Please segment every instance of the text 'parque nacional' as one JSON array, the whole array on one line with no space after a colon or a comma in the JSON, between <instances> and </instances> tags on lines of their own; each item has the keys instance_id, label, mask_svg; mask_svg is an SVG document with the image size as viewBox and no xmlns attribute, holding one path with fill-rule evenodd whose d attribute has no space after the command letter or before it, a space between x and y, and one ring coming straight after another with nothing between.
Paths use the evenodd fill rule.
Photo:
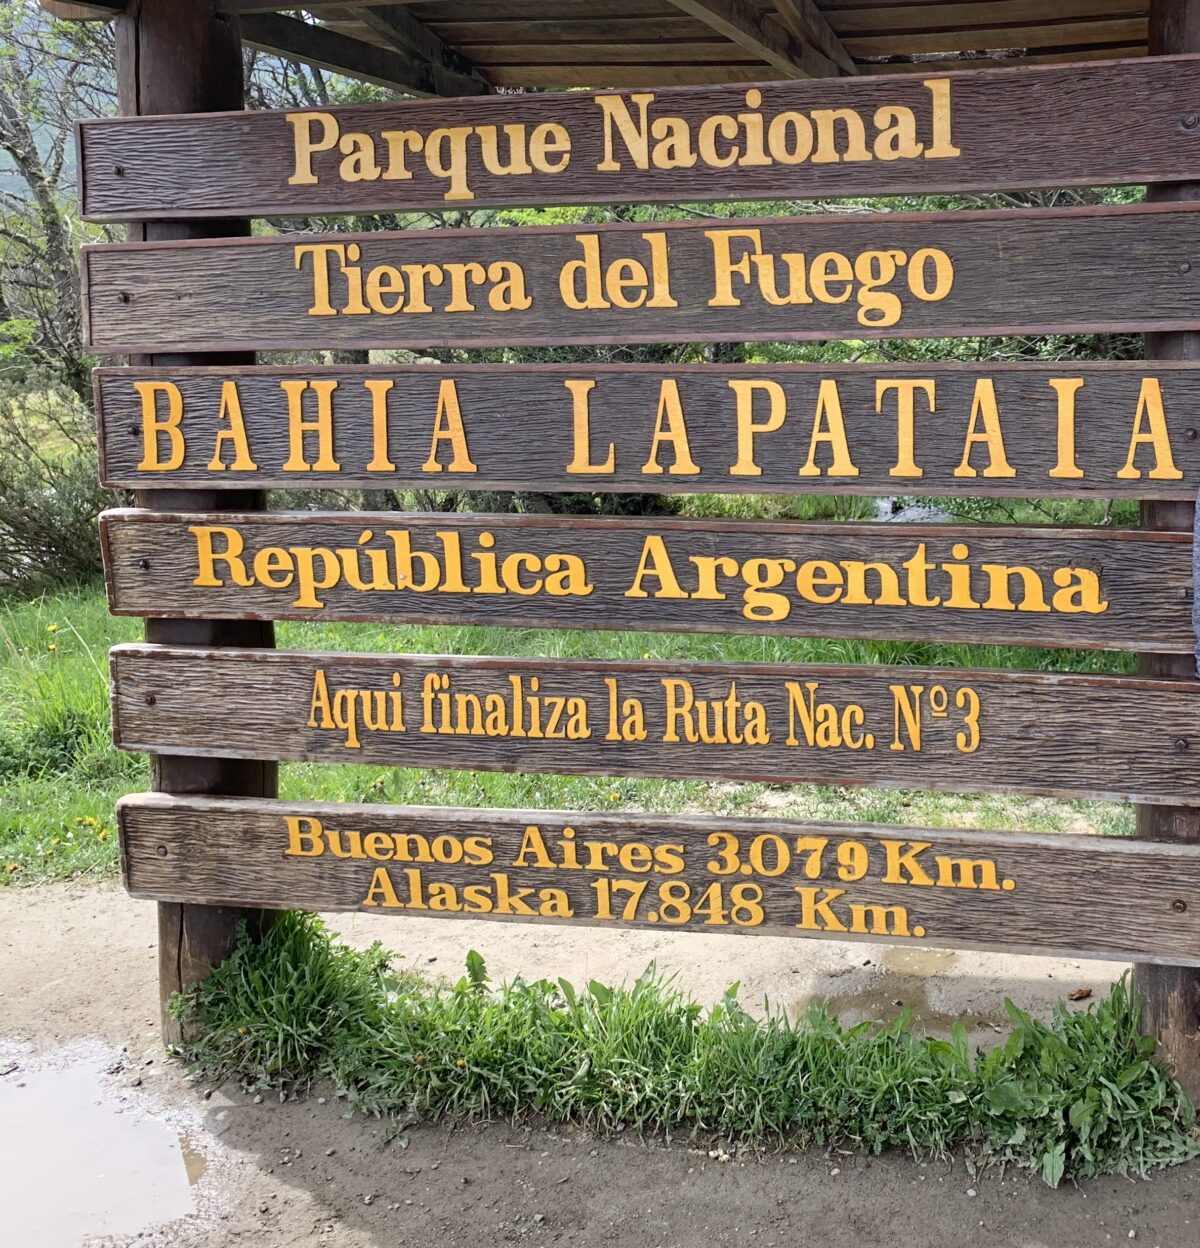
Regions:
<instances>
[{"instance_id":1,"label":"text 'parque nacional'","mask_svg":"<svg viewBox=\"0 0 1200 1248\"><path fill-rule=\"evenodd\" d=\"M87 120L78 128L84 214L93 219L377 212L464 206L775 199L1187 180L1200 174L1197 135L1179 122L1194 106L1200 71L1194 58L1153 57L1112 64L1026 67L1017 76L1001 70L857 77L725 86L536 94L193 116Z\"/></svg>"}]
</instances>

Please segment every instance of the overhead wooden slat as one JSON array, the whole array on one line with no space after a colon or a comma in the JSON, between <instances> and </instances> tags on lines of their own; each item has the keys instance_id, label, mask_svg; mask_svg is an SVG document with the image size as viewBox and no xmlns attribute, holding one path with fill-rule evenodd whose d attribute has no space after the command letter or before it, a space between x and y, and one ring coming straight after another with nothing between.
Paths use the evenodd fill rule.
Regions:
<instances>
[{"instance_id":1,"label":"overhead wooden slat","mask_svg":"<svg viewBox=\"0 0 1200 1248\"><path fill-rule=\"evenodd\" d=\"M771 81L780 77L779 72L759 62L726 65L645 63L570 65L561 66L525 64L487 66L487 77L496 86L551 88L636 88L652 84L659 86L710 85Z\"/></svg>"},{"instance_id":2,"label":"overhead wooden slat","mask_svg":"<svg viewBox=\"0 0 1200 1248\"><path fill-rule=\"evenodd\" d=\"M1093 20L1113 17L1144 18L1146 6L1136 0L993 0L993 2L900 4L878 7L835 9L828 13L830 25L838 34L875 34L894 31L966 30L975 27L1003 27L1042 22L1062 22L1070 19Z\"/></svg>"},{"instance_id":3,"label":"overhead wooden slat","mask_svg":"<svg viewBox=\"0 0 1200 1248\"><path fill-rule=\"evenodd\" d=\"M560 17L586 17L609 19L668 15L674 10L670 0L474 0L467 8L458 0L423 0L406 5L419 20L425 23L468 20L477 17L481 20L516 19L546 19L556 15Z\"/></svg>"},{"instance_id":4,"label":"overhead wooden slat","mask_svg":"<svg viewBox=\"0 0 1200 1248\"><path fill-rule=\"evenodd\" d=\"M686 64L702 65L743 63L754 66L761 76L774 77L772 69L748 54L739 57L740 50L721 40L705 42L663 40L651 43L566 45L560 44L527 45L521 44L465 45L473 60L490 75L495 65L572 65L590 68L600 62L625 65Z\"/></svg>"},{"instance_id":5,"label":"overhead wooden slat","mask_svg":"<svg viewBox=\"0 0 1200 1248\"><path fill-rule=\"evenodd\" d=\"M1083 62L1142 56L1147 52L1146 43L1126 45L1057 49L1053 52L999 57L942 57L903 62L892 61L864 62L860 64L860 73L868 75L881 75L901 73L940 73L953 70L1018 68L1024 66Z\"/></svg>"},{"instance_id":6,"label":"overhead wooden slat","mask_svg":"<svg viewBox=\"0 0 1200 1248\"><path fill-rule=\"evenodd\" d=\"M827 56L797 38L780 23L767 21L760 9L744 0L671 0L676 7L702 22L744 49L761 58L788 78L824 77L839 74L839 66Z\"/></svg>"},{"instance_id":7,"label":"overhead wooden slat","mask_svg":"<svg viewBox=\"0 0 1200 1248\"><path fill-rule=\"evenodd\" d=\"M463 45L512 42L543 43L617 43L655 40L662 38L692 38L700 40L713 37L713 28L673 10L669 15L625 19L616 25L610 20L588 16L566 18L559 20L501 20L430 22L428 27L445 41L457 48ZM731 43L731 51L741 50Z\"/></svg>"},{"instance_id":8,"label":"overhead wooden slat","mask_svg":"<svg viewBox=\"0 0 1200 1248\"><path fill-rule=\"evenodd\" d=\"M257 14L241 19L242 40L250 46L337 73L342 73L398 91L420 95L469 95L486 93L489 86L481 79L476 80L433 65L410 54L357 40L335 31L277 14Z\"/></svg>"},{"instance_id":9,"label":"overhead wooden slat","mask_svg":"<svg viewBox=\"0 0 1200 1248\"><path fill-rule=\"evenodd\" d=\"M60 20L91 21L107 21L125 9L125 0L111 0L107 3L101 2L76 3L63 0L40 0L40 7L52 16Z\"/></svg>"},{"instance_id":10,"label":"overhead wooden slat","mask_svg":"<svg viewBox=\"0 0 1200 1248\"><path fill-rule=\"evenodd\" d=\"M1046 48L1062 45L1109 44L1129 44L1144 40L1147 26L1142 18L1105 21L977 29L888 34L876 36L846 37L845 46L857 57L1000 49Z\"/></svg>"}]
</instances>

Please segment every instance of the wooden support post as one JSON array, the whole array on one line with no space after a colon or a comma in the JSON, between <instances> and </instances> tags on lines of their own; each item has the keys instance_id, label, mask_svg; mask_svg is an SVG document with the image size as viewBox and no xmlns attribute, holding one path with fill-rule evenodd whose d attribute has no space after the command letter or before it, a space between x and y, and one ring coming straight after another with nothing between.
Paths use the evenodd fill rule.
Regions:
<instances>
[{"instance_id":1,"label":"wooden support post","mask_svg":"<svg viewBox=\"0 0 1200 1248\"><path fill-rule=\"evenodd\" d=\"M242 51L236 18L217 14L215 0L131 0L116 27L118 85L121 112L130 115L236 110L243 107ZM240 920L258 929L266 919L260 910L159 903L159 969L163 1027L166 1043L178 1042L182 1033L165 1008L172 994L196 984L232 950ZM274 797L278 767L274 763L178 756L152 757L152 786L156 792ZM149 620L146 626L147 641L186 645L271 647L274 643L272 624L252 621L191 621ZM194 511L256 509L265 505L261 492L146 490L137 492L137 505L152 509ZM249 234L248 220L205 220L130 225L130 241L198 238ZM153 365L253 364L253 352L222 356L191 354L135 356L134 362Z\"/></svg>"},{"instance_id":2,"label":"wooden support post","mask_svg":"<svg viewBox=\"0 0 1200 1248\"><path fill-rule=\"evenodd\" d=\"M1134 985L1145 1001L1144 1026L1158 1038L1160 1056L1173 1063L1178 1077L1194 1101L1200 1101L1200 970L1184 967L1137 964L1134 971ZM1151 0L1149 11L1149 54L1160 55L1200 51L1200 0ZM1200 807L1140 806L1137 812L1137 834L1144 839L1200 844ZM1200 361L1200 332L1146 334L1147 359ZM1195 516L1194 503L1181 501L1142 503L1142 527L1158 530L1192 530ZM1195 660L1189 655L1143 655L1139 661L1139 673L1180 678L1196 678ZM1200 199L1200 183L1181 183L1152 187L1149 198L1157 200L1187 201ZM1197 757L1197 783L1200 783L1200 740L1188 743ZM1177 257L1179 264L1196 264L1200 258L1192 255Z\"/></svg>"}]
</instances>

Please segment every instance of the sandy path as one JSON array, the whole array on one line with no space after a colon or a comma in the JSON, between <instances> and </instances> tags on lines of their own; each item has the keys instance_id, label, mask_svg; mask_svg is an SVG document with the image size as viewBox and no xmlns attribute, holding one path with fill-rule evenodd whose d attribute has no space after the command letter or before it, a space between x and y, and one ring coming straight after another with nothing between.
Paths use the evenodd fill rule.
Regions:
<instances>
[{"instance_id":1,"label":"sandy path","mask_svg":"<svg viewBox=\"0 0 1200 1248\"><path fill-rule=\"evenodd\" d=\"M335 1104L255 1102L233 1090L192 1086L157 1049L153 909L104 884L0 892L0 1158L9 1149L8 1188L0 1168L0 1243L12 1248L75 1248L76 1244L176 1248L224 1248L247 1241L268 1248L572 1242L582 1245L819 1244L825 1248L960 1247L969 1241L1015 1248L1071 1248L1135 1240L1162 1248L1192 1248L1200 1239L1200 1167L1184 1167L1148 1182L1108 1179L1054 1193L1022 1176L969 1178L961 1164L919 1166L903 1156L869 1160L815 1155L715 1160L687 1148L600 1141L582 1132L514 1129L505 1124L470 1129L417 1128L390 1145L380 1124L345 1120ZM497 976L517 973L620 979L655 959L706 1000L739 978L748 1004L766 996L785 1005L830 993L849 1014L879 1012L904 999L935 1026L951 1015L966 1014L981 1038L989 1034L1005 994L1038 1011L1073 986L1100 987L1121 968L1105 964L884 950L878 946L633 932L613 933L415 919L389 924L353 917L343 924L350 940L385 938L427 968L457 975L467 948L479 947ZM90 1145L106 1116L114 1119L164 1166L164 1147L177 1170L157 1174L136 1150L124 1157L118 1131L99 1157ZM16 1108L45 1096L47 1131L15 1134ZM108 1216L127 1218L126 1230L95 1239L110 1192ZM44 1166L35 1155L43 1133L54 1153ZM115 1209L123 1192L141 1209ZM33 1227L12 1242L12 1227Z\"/></svg>"}]
</instances>

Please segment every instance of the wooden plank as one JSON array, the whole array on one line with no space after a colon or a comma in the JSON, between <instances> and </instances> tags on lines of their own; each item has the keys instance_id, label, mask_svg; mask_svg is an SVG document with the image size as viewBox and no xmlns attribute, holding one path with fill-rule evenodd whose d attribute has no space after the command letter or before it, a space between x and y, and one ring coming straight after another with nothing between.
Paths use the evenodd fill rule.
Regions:
<instances>
[{"instance_id":1,"label":"wooden plank","mask_svg":"<svg viewBox=\"0 0 1200 1248\"><path fill-rule=\"evenodd\" d=\"M1200 368L1194 365L1072 362L1068 364L700 366L383 365L184 369L102 368L94 373L102 481L111 488L134 489L157 483L176 489L305 488L417 488L622 493L805 493L1193 499L1200 485ZM667 445L651 458L660 409L677 395L694 470L683 471ZM292 429L319 418L321 394L327 395L334 458L323 462L317 452L291 460ZM800 475L835 403L844 425L847 455L839 463L820 437L812 470ZM1005 461L993 460L982 438L981 411L993 396ZM448 435L452 410L461 420L467 455L457 462ZM245 432L245 456L231 437L234 408Z\"/></svg>"},{"instance_id":2,"label":"wooden plank","mask_svg":"<svg viewBox=\"0 0 1200 1248\"><path fill-rule=\"evenodd\" d=\"M605 58L582 65L549 65L533 63L505 64L486 63L486 74L496 87L545 88L570 88L593 87L599 81L612 88L639 87L650 79L663 86L685 86L700 83L722 84L737 83L754 84L762 82L762 67L758 62L717 64L691 62L687 64L672 63L669 52L662 57L631 63L609 63Z\"/></svg>"},{"instance_id":3,"label":"wooden plank","mask_svg":"<svg viewBox=\"0 0 1200 1248\"><path fill-rule=\"evenodd\" d=\"M923 80L828 79L761 85L750 107L746 89L726 86L646 90L647 121L681 116L697 144L702 126L721 127L732 116L735 135L726 141L713 130L713 147L688 167L649 152L628 149L616 121L641 131L641 107L629 93L524 94L452 103L406 102L290 113L267 111L219 116L87 120L80 125L83 210L89 220L423 210L465 201L479 207L511 204L645 202L769 199L1137 183L1200 175L1200 126L1185 126L1200 92L1200 58L1147 58L1085 67L1042 66L1017 78L995 67L948 74L941 64L922 64ZM921 150L898 143L884 161L869 144L866 160L784 163L766 151L765 163L749 164L744 114L764 117L764 133L784 113L849 108L863 121L865 133L875 140L874 118L878 109L911 109ZM448 180L431 170L445 167L448 127L522 126L527 140L539 126L562 126L568 147L542 163L557 170L493 174L483 165L479 128L465 143L471 201L447 200ZM336 143L349 134L368 135L385 165L379 176L347 181L371 170L346 163ZM414 130L423 149L406 160L407 179L387 166L385 131ZM596 80L614 82L618 67L591 53ZM938 143L932 133L937 91L950 141ZM629 31L629 42L677 37L660 31L647 39ZM498 43L527 42L513 30ZM504 146L502 169L513 167Z\"/></svg>"},{"instance_id":4,"label":"wooden plank","mask_svg":"<svg viewBox=\"0 0 1200 1248\"><path fill-rule=\"evenodd\" d=\"M420 95L473 95L487 93L491 87L480 77L471 77L394 48L386 48L277 13L248 14L240 19L243 42L249 46L336 73L341 73L394 90Z\"/></svg>"},{"instance_id":5,"label":"wooden plank","mask_svg":"<svg viewBox=\"0 0 1200 1248\"><path fill-rule=\"evenodd\" d=\"M1075 48L1058 48L1051 52L1012 56L948 58L940 62L950 69L963 69L974 65L987 64L1005 71L1049 64L1077 64L1110 60L1114 57L1144 56L1145 43L1131 45ZM929 60L911 62L895 61L866 62L860 65L860 73L879 75L908 74L928 74Z\"/></svg>"},{"instance_id":6,"label":"wooden plank","mask_svg":"<svg viewBox=\"0 0 1200 1248\"><path fill-rule=\"evenodd\" d=\"M1200 747L1200 697L1195 682L1038 673L906 667L577 661L212 650L129 645L111 651L115 742L123 749L398 766L548 773L655 776L1020 793L1200 806L1194 754ZM474 695L486 709L477 722L471 704L457 695ZM533 737L534 696L541 737ZM368 729L362 710L383 728ZM614 698L618 723L609 722Z\"/></svg>"},{"instance_id":7,"label":"wooden plank","mask_svg":"<svg viewBox=\"0 0 1200 1248\"><path fill-rule=\"evenodd\" d=\"M109 21L119 15L126 7L126 0L110 0L103 2L96 0L86 3L73 3L62 0L40 0L40 7L53 17L62 20L89 21Z\"/></svg>"},{"instance_id":8,"label":"wooden plank","mask_svg":"<svg viewBox=\"0 0 1200 1248\"><path fill-rule=\"evenodd\" d=\"M1173 1065L1179 1079L1191 1097L1200 1099L1200 975L1179 965L1159 968L1141 964L1134 967L1133 983L1144 1002L1143 1024L1159 1040L1160 1050ZM1192 0L1163 0L1151 7L1149 36L1151 55L1200 49L1200 4ZM1137 810L1137 835L1151 840L1200 846L1200 816L1183 806L1162 808L1145 806ZM1144 503L1141 520L1147 528L1193 530L1196 520L1195 502ZM1148 336L1145 342L1146 356L1187 361L1200 361L1200 333ZM1139 668L1148 674L1196 680L1196 664L1181 658L1139 661ZM1194 181L1150 189L1150 197L1166 200L1194 200L1200 192L1200 184Z\"/></svg>"},{"instance_id":9,"label":"wooden plank","mask_svg":"<svg viewBox=\"0 0 1200 1248\"><path fill-rule=\"evenodd\" d=\"M940 30L904 33L895 32L876 36L846 36L842 43L855 58L972 50L1038 48L1091 43L1100 44L1127 44L1144 38L1146 27L1145 18L1135 18L1028 25L1004 28L1000 27Z\"/></svg>"},{"instance_id":10,"label":"wooden plank","mask_svg":"<svg viewBox=\"0 0 1200 1248\"><path fill-rule=\"evenodd\" d=\"M965 30L975 27L1011 28L1020 24L1050 22L1064 23L1069 19L1095 19L1112 16L1145 18L1146 0L985 0L975 3L940 3L894 4L880 7L834 6L823 4L829 24L840 36L851 33L880 34L891 31Z\"/></svg>"},{"instance_id":11,"label":"wooden plank","mask_svg":"<svg viewBox=\"0 0 1200 1248\"><path fill-rule=\"evenodd\" d=\"M96 352L394 347L855 338L1200 328L1200 265L1192 261L1200 241L1200 217L1192 204L1123 207L665 223L308 235L84 248L86 344Z\"/></svg>"},{"instance_id":12,"label":"wooden plank","mask_svg":"<svg viewBox=\"0 0 1200 1248\"><path fill-rule=\"evenodd\" d=\"M136 897L404 916L490 919L554 924L823 938L1200 965L1200 851L1091 836L1021 834L756 819L173 798L143 794L123 799L118 810L125 887Z\"/></svg>"},{"instance_id":13,"label":"wooden plank","mask_svg":"<svg viewBox=\"0 0 1200 1248\"><path fill-rule=\"evenodd\" d=\"M117 510L100 517L111 612L155 617L300 619L812 636L1017 644L1190 653L1196 643L1191 621L1192 547L1190 534L1150 534L1137 530L749 523L552 516L309 512L199 515Z\"/></svg>"},{"instance_id":14,"label":"wooden plank","mask_svg":"<svg viewBox=\"0 0 1200 1248\"><path fill-rule=\"evenodd\" d=\"M737 61L756 70L758 79L762 77L762 64L748 55L743 56L726 41L715 39L704 41L663 39L642 43L602 44L530 44L512 43L463 46L474 59L490 73L494 65L564 65L581 73L596 73L598 65L624 64L638 66L645 77L647 65L670 63L694 67L698 63L706 65L725 65Z\"/></svg>"},{"instance_id":15,"label":"wooden plank","mask_svg":"<svg viewBox=\"0 0 1200 1248\"><path fill-rule=\"evenodd\" d=\"M187 0L141 0L117 19L114 32L119 108L129 114L241 108L244 100L242 55L236 23L215 17L210 7ZM159 1010L165 1042L180 1043L185 1030L168 1008L173 996L194 986L233 951L243 927L251 934L261 931L270 918L260 910L165 903L158 907ZM150 758L151 785L158 790L176 793L216 793L245 796L274 796L277 791L277 766L272 762L201 758L178 753ZM149 642L273 647L273 625L251 621L154 621L149 621L144 631ZM257 491L176 493L150 489L135 494L139 506L216 510L223 506L243 510L264 506L265 496ZM131 223L127 228L131 238L156 239L249 233L250 223L242 218L200 221ZM137 364L223 365L254 364L253 354L239 353L215 359L185 352L169 359L140 358Z\"/></svg>"},{"instance_id":16,"label":"wooden plank","mask_svg":"<svg viewBox=\"0 0 1200 1248\"><path fill-rule=\"evenodd\" d=\"M641 16L623 19L618 23L585 9L564 17L542 15L538 17L511 20L498 10L490 14L486 20L474 18L463 20L462 14L447 21L429 22L430 28L451 44L502 42L518 38L531 41L568 43L617 42L629 38L643 40L658 37L700 37L714 32L711 25L683 13L669 0L662 9ZM764 78L789 77L757 57ZM731 50L757 55L731 40ZM614 40L614 29L621 34Z\"/></svg>"}]
</instances>

